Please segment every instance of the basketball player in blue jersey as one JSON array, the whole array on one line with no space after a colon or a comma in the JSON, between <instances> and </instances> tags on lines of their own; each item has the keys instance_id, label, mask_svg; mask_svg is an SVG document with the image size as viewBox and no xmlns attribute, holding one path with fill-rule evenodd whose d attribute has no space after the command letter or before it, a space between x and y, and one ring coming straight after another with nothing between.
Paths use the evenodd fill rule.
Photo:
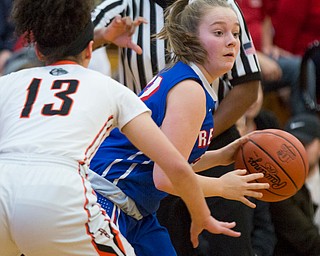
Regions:
<instances>
[{"instance_id":1,"label":"basketball player in blue jersey","mask_svg":"<svg viewBox=\"0 0 320 256\"><path fill-rule=\"evenodd\" d=\"M196 172L218 165L227 165L233 162L233 154L245 139L241 139L219 150L206 152L213 136L213 123L212 112L215 108L216 90L211 85L213 81L230 70L233 66L240 47L239 38L239 23L235 11L223 0L196 0L190 3L185 0L178 0L167 10L165 26L158 37L168 41L169 51L173 53L173 65L161 71L148 85L139 96L152 111L152 118L193 167ZM105 140L92 160L90 166L93 171L90 175L90 179L98 196L98 200L110 215L112 220L119 225L120 230L132 245L139 256L176 255L167 232L157 221L155 214L161 200L168 193L178 195L167 176L159 166L150 160L148 156L134 147L118 129L111 133L109 138ZM246 170L236 170L218 179L201 176L197 176L205 196L220 196L230 199L241 201L251 207L255 206L245 196L250 196L259 198L262 194L252 190L266 188L268 184L250 183L255 179L259 178L262 174L255 174L245 175ZM241 233L232 233L231 236L239 236Z\"/></svg>"}]
</instances>

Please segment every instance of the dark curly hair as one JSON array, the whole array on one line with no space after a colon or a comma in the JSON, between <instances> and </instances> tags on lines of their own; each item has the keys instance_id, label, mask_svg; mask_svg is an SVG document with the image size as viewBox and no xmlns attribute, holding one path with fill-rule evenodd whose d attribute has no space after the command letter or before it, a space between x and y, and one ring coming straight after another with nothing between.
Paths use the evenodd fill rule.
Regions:
<instances>
[{"instance_id":1,"label":"dark curly hair","mask_svg":"<svg viewBox=\"0 0 320 256\"><path fill-rule=\"evenodd\" d=\"M47 62L52 62L63 58L66 53L67 46L74 41L80 33L86 26L91 19L91 12L94 6L94 0L14 0L11 14L11 18L14 23L17 36L23 35L23 36L27 44L37 43L39 49L42 53L46 52L45 56Z\"/></svg>"}]
</instances>

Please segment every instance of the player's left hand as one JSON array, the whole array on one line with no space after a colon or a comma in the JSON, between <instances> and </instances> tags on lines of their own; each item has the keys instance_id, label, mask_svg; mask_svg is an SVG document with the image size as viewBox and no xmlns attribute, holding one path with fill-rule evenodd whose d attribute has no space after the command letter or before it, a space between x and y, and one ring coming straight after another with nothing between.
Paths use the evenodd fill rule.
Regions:
<instances>
[{"instance_id":1,"label":"player's left hand","mask_svg":"<svg viewBox=\"0 0 320 256\"><path fill-rule=\"evenodd\" d=\"M198 225L194 222L191 223L191 227L190 231L191 237L191 241L193 245L194 248L198 247L199 243L198 237L199 235L202 231L204 229L211 233L216 234L222 234L233 237L239 237L242 233L232 230L236 225L236 223L234 222L225 222L219 221L214 218L210 215L205 221L204 219L202 225Z\"/></svg>"}]
</instances>

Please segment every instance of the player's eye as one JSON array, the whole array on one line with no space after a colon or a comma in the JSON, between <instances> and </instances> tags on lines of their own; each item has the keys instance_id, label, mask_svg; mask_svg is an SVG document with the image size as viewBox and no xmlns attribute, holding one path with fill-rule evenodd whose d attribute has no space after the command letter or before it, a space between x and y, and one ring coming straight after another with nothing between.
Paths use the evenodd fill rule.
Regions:
<instances>
[{"instance_id":1,"label":"player's eye","mask_svg":"<svg viewBox=\"0 0 320 256\"><path fill-rule=\"evenodd\" d=\"M238 39L240 36L240 32L234 32L233 34L234 38Z\"/></svg>"},{"instance_id":2,"label":"player's eye","mask_svg":"<svg viewBox=\"0 0 320 256\"><path fill-rule=\"evenodd\" d=\"M223 32L221 31L214 31L214 33L213 31L214 35L218 36L222 36L223 34Z\"/></svg>"}]
</instances>

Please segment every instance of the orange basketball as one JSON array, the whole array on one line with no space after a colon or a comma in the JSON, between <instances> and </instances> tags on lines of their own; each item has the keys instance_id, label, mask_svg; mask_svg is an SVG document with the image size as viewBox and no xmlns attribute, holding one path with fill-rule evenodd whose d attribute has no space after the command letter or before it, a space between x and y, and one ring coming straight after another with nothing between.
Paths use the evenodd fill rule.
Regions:
<instances>
[{"instance_id":1,"label":"orange basketball","mask_svg":"<svg viewBox=\"0 0 320 256\"><path fill-rule=\"evenodd\" d=\"M270 183L270 189L261 190L263 197L259 200L270 202L280 201L288 198L295 194L304 184L308 171L308 166L307 155L304 147L300 141L294 136L287 132L277 129L266 129L264 130L257 131L249 135L249 141L242 145L236 154L235 165L236 169L246 169L250 173L255 173L260 172L264 173L264 177L255 181L257 182Z\"/></svg>"}]
</instances>

